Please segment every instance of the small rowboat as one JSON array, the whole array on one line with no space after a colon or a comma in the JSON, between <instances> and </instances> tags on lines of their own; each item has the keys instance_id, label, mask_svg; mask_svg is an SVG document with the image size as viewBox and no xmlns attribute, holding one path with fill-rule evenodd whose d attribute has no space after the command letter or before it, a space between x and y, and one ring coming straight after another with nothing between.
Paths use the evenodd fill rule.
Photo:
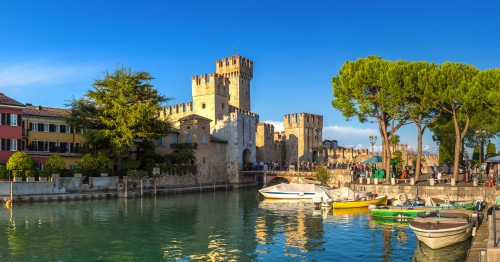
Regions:
<instances>
[{"instance_id":1,"label":"small rowboat","mask_svg":"<svg viewBox=\"0 0 500 262\"><path fill-rule=\"evenodd\" d=\"M386 205L387 203L387 196L380 196L374 199L360 200L356 201L354 200L340 201L336 201L332 202L332 205L334 209L343 208L352 208L363 207L367 207L371 204L380 205Z\"/></svg>"},{"instance_id":2,"label":"small rowboat","mask_svg":"<svg viewBox=\"0 0 500 262\"><path fill-rule=\"evenodd\" d=\"M436 212L433 212L424 218L418 217L412 220L409 225L409 228L413 230L419 240L426 244L430 249L437 249L467 240L471 235L473 227L476 225L476 217L461 213L446 213L442 215Z\"/></svg>"}]
</instances>

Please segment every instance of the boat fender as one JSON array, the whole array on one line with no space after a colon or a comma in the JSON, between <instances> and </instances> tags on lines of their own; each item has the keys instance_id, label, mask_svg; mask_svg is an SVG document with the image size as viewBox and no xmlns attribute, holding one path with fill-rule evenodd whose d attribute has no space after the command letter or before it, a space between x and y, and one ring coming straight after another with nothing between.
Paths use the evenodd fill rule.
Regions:
<instances>
[{"instance_id":1,"label":"boat fender","mask_svg":"<svg viewBox=\"0 0 500 262\"><path fill-rule=\"evenodd\" d=\"M398 200L404 203L405 202L407 201L407 196L403 193L402 193L398 195Z\"/></svg>"},{"instance_id":2,"label":"boat fender","mask_svg":"<svg viewBox=\"0 0 500 262\"><path fill-rule=\"evenodd\" d=\"M304 196L304 194L305 193L301 192L300 191L299 196Z\"/></svg>"},{"instance_id":3,"label":"boat fender","mask_svg":"<svg viewBox=\"0 0 500 262\"><path fill-rule=\"evenodd\" d=\"M475 227L473 227L471 235L472 235L473 238L476 234L477 230L477 228Z\"/></svg>"}]
</instances>

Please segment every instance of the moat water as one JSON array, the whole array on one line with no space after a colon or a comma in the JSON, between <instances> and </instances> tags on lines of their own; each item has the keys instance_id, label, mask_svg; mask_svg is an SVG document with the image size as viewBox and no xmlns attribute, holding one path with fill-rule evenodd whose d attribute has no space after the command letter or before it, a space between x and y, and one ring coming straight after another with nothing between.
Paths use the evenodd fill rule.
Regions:
<instances>
[{"instance_id":1,"label":"moat water","mask_svg":"<svg viewBox=\"0 0 500 262\"><path fill-rule=\"evenodd\" d=\"M413 232L407 227L407 223L390 220L372 220L367 209L345 210L326 210L316 209L313 204L294 201L266 201L254 189L247 189L178 195L168 195L131 199L114 199L56 202L15 203L12 209L2 207L0 211L0 261L217 261L434 261L464 261L471 241L434 251L419 243Z\"/></svg>"}]
</instances>

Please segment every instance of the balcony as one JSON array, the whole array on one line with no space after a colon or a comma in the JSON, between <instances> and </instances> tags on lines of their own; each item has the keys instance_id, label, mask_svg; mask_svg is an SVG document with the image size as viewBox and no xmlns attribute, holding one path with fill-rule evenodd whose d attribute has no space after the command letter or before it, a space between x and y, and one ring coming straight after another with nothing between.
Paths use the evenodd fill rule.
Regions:
<instances>
[{"instance_id":1,"label":"balcony","mask_svg":"<svg viewBox=\"0 0 500 262\"><path fill-rule=\"evenodd\" d=\"M170 148L174 150L196 150L197 148L197 143L179 143L177 144L170 144Z\"/></svg>"},{"instance_id":2,"label":"balcony","mask_svg":"<svg viewBox=\"0 0 500 262\"><path fill-rule=\"evenodd\" d=\"M46 147L33 145L34 144L31 144L26 146L26 151L42 152L59 153L86 153L86 149L81 147L79 147L73 148L73 152L71 152L71 150L66 147L56 146L49 147L48 150Z\"/></svg>"}]
</instances>

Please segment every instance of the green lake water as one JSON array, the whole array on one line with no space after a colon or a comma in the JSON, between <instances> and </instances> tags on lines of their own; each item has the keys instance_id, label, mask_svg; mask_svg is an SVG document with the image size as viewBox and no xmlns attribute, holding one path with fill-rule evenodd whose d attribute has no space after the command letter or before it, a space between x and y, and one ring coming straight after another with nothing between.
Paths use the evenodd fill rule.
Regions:
<instances>
[{"instance_id":1,"label":"green lake water","mask_svg":"<svg viewBox=\"0 0 500 262\"><path fill-rule=\"evenodd\" d=\"M464 261L470 242L465 242L440 250L434 251L419 243L412 231L407 227L407 223L390 220L372 220L367 209L345 210L322 210L309 203L293 201L268 201L257 195L256 189L247 189L178 195L168 195L131 199L109 199L57 202L15 203L12 209L0 208L0 261L411 261Z\"/></svg>"}]
</instances>

